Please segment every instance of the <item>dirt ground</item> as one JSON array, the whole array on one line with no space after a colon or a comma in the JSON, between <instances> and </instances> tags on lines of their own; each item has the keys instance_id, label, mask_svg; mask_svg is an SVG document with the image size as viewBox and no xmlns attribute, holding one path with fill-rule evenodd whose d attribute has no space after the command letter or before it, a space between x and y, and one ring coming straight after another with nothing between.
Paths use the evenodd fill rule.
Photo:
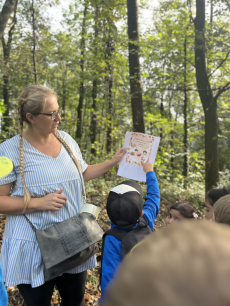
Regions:
<instances>
[{"instance_id":1,"label":"dirt ground","mask_svg":"<svg viewBox=\"0 0 230 306\"><path fill-rule=\"evenodd\" d=\"M95 269L86 271L88 272L87 281L85 287L85 294L84 298L85 306L93 306L98 305L98 300L100 297L100 292L98 287L99 283L99 277L101 262L99 261L97 266ZM109 219L108 218L105 207L105 200L102 204L100 196L92 198L91 202L101 207L101 211L99 217L98 222L101 227L106 232L110 227ZM169 207L173 204L166 200L161 200L160 210L158 216L155 222L155 230L159 230L161 227L165 226L164 221L167 215ZM24 306L25 304L16 286L11 287L7 287L7 290L9 298L9 306ZM52 306L57 305L55 306L60 306L61 300L59 295L58 290L54 289L53 295L51 301ZM0 244L1 246L4 231L5 221L6 215L0 215ZM96 255L99 256L100 258L100 252Z\"/></svg>"}]
</instances>

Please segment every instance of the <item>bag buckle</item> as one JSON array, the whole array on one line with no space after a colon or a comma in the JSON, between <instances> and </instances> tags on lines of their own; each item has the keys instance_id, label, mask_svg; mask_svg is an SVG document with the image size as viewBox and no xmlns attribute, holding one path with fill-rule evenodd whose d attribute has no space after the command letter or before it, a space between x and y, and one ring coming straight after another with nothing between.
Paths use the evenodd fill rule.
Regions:
<instances>
[{"instance_id":1,"label":"bag buckle","mask_svg":"<svg viewBox=\"0 0 230 306\"><path fill-rule=\"evenodd\" d=\"M100 210L100 208L92 204L84 203L81 208L80 211L80 213L83 213L84 212L92 214L96 219L97 221Z\"/></svg>"}]
</instances>

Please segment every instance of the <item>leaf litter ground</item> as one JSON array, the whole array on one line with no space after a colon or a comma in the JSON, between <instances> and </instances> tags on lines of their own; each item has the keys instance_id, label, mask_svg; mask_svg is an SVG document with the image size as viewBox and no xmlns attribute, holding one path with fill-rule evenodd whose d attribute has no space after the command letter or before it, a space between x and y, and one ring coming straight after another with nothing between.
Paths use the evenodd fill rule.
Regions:
<instances>
[{"instance_id":1,"label":"leaf litter ground","mask_svg":"<svg viewBox=\"0 0 230 306\"><path fill-rule=\"evenodd\" d=\"M94 306L98 305L98 301L100 298L99 282L101 263L99 260L95 269L87 271L88 275L85 287L85 291L84 300L85 306ZM98 220L99 224L104 231L106 231L110 228L110 224L109 219L107 215L106 208L106 197L97 196L92 198L91 199L91 203L100 206L101 210ZM166 199L162 199L158 216L155 222L155 230L158 230L165 225L164 221L167 215L169 207L172 205L172 202L167 201ZM9 298L9 302L8 306L26 306L16 286L11 287L7 287L7 290ZM51 306L61 306L61 299L58 291L55 287L54 290L51 301ZM6 216L0 214L0 245L1 247L4 230ZM97 253L98 260L100 257L101 253Z\"/></svg>"}]
</instances>

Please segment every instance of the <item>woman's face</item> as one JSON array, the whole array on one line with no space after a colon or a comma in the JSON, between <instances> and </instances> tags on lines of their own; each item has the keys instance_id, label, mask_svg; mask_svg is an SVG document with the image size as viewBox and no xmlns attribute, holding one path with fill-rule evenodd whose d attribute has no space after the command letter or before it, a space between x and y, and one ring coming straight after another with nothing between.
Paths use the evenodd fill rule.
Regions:
<instances>
[{"instance_id":1,"label":"woman's face","mask_svg":"<svg viewBox=\"0 0 230 306\"><path fill-rule=\"evenodd\" d=\"M57 116L53 121L51 117L51 116L40 114L33 117L34 127L42 134L48 134L53 133L57 131L58 125L61 120L61 118L58 114ZM48 97L43 110L42 113L49 114L53 114L51 113L56 112L59 110L59 106L57 100L57 98L53 95L51 95Z\"/></svg>"},{"instance_id":2,"label":"woman's face","mask_svg":"<svg viewBox=\"0 0 230 306\"><path fill-rule=\"evenodd\" d=\"M175 221L179 221L185 218L178 210L172 209L169 212L169 214L166 219L165 221L166 225L172 224Z\"/></svg>"},{"instance_id":3,"label":"woman's face","mask_svg":"<svg viewBox=\"0 0 230 306\"><path fill-rule=\"evenodd\" d=\"M208 198L206 198L206 203L205 201L206 207L206 208L204 212L205 216L207 220L212 220L213 212L214 212L213 207L210 203Z\"/></svg>"}]
</instances>

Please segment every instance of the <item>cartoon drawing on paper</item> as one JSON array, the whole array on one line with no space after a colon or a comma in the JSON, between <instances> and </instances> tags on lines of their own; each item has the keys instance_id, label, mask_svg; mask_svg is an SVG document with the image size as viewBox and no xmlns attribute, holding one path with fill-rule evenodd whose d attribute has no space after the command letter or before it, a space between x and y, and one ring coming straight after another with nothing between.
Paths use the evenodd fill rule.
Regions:
<instances>
[{"instance_id":1,"label":"cartoon drawing on paper","mask_svg":"<svg viewBox=\"0 0 230 306\"><path fill-rule=\"evenodd\" d=\"M128 163L135 164L139 166L141 166L141 161L146 162L148 162L152 149L154 140L154 136L145 135L138 133L132 133L131 136L129 145L127 153L126 162Z\"/></svg>"}]
</instances>

